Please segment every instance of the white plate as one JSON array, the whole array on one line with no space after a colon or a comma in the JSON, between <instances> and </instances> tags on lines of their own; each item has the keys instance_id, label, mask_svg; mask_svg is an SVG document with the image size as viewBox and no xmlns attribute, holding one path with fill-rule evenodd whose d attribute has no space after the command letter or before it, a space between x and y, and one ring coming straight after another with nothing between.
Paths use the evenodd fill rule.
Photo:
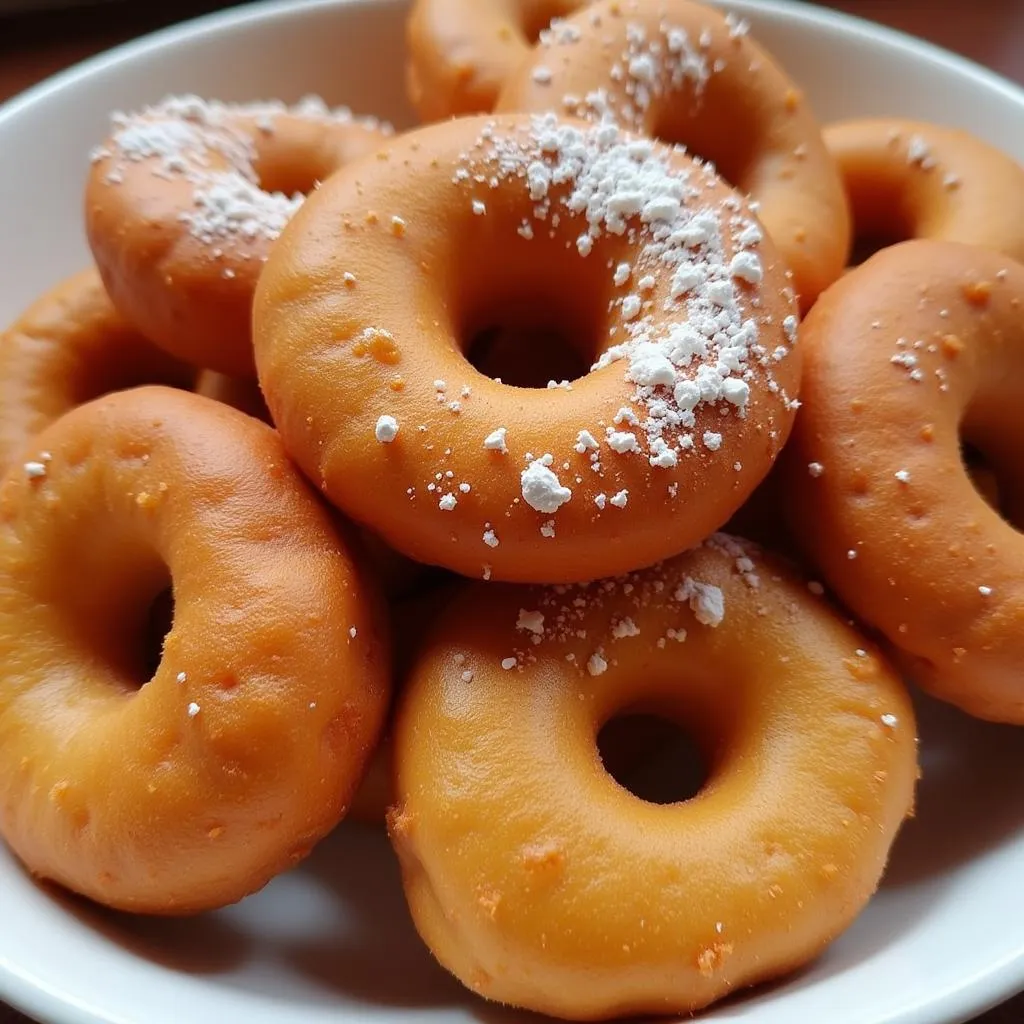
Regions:
<instances>
[{"instance_id":1,"label":"white plate","mask_svg":"<svg viewBox=\"0 0 1024 1024\"><path fill-rule=\"evenodd\" d=\"M475 1001L431 961L408 922L391 853L381 833L344 825L306 864L237 907L194 921L168 922L125 919L36 887L0 848L0 996L50 1024L320 1024L326 1022L510 1021L532 1019ZM1024 733L974 723L930 702L922 707L924 777L918 815L900 837L885 885L862 918L819 962L787 982L726 1003L706 1019L736 1024L957 1024L1024 988ZM11 319L28 300L88 259L81 231L81 191L88 150L104 135L108 110L139 105L176 90L235 100L274 96L289 100L311 91L406 125L410 122L401 87L403 0L299 0L238 9L159 34L72 69L0 111L0 323ZM805 86L822 117L889 112L967 127L1024 160L1024 92L963 61L870 25L798 4L736 1L730 7L750 17L754 32Z\"/></svg>"}]
</instances>

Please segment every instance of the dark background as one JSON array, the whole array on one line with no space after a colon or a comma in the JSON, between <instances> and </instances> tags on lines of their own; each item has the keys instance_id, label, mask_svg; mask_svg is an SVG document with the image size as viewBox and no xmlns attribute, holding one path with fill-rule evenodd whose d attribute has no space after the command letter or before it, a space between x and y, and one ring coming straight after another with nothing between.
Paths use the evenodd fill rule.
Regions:
<instances>
[{"instance_id":1,"label":"dark background","mask_svg":"<svg viewBox=\"0 0 1024 1024\"><path fill-rule=\"evenodd\" d=\"M91 54L170 23L230 5L203 0L179 0L170 4L153 0L108 0L65 7L65 0L0 0L0 102L54 72ZM1024 85L1024 0L834 0L829 6L875 20L917 35L973 59ZM977 1024L1024 1024L1024 997L1020 997L983 1017ZM0 1024L27 1024L26 1018L0 1005ZM33 13L5 15L6 10L17 5L35 7Z\"/></svg>"},{"instance_id":2,"label":"dark background","mask_svg":"<svg viewBox=\"0 0 1024 1024\"><path fill-rule=\"evenodd\" d=\"M102 3L77 3L70 9L48 9L55 5L62 8L70 0L0 0L0 13L9 5L33 5L38 13L0 17L0 101L23 87L89 54L169 23L229 5L208 0L106 0ZM827 5L885 23L923 37L978 61L1024 85L1024 0L835 0Z\"/></svg>"}]
</instances>

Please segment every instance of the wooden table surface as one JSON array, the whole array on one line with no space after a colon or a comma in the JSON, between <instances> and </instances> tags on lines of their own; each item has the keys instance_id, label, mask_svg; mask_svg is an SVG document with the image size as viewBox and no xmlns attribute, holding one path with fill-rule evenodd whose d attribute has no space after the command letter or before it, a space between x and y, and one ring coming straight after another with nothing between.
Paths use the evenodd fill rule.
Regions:
<instances>
[{"instance_id":1,"label":"wooden table surface","mask_svg":"<svg viewBox=\"0 0 1024 1024\"><path fill-rule=\"evenodd\" d=\"M6 22L0 18L0 102L42 78L86 56L165 24L218 6L206 0L180 0L175 6L177 17L168 17L164 5L151 4L145 0L125 4L119 2L97 11L47 13ZM933 0L834 0L830 6L872 19L925 38L971 58L1024 85L1024 0L972 0L968 3L937 3ZM975 1024L1024 1024L1024 995L983 1016ZM0 1004L0 1024L28 1024L27 1019Z\"/></svg>"}]
</instances>

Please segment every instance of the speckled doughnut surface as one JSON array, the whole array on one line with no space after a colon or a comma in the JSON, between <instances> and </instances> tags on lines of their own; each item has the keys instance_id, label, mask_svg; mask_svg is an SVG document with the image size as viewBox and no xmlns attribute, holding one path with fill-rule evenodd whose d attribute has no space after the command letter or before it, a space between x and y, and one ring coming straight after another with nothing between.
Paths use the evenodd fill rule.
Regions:
<instances>
[{"instance_id":1,"label":"speckled doughnut surface","mask_svg":"<svg viewBox=\"0 0 1024 1024\"><path fill-rule=\"evenodd\" d=\"M318 499L290 463L277 435L261 422L209 399L166 388L144 388L108 396L69 412L39 436L41 473L15 466L0 485L0 833L31 872L112 907L143 913L188 914L235 902L302 859L344 814L377 738L388 697L388 651L380 633L376 602ZM170 583L175 611L155 672L148 680L144 639L149 605Z\"/></svg>"},{"instance_id":2,"label":"speckled doughnut surface","mask_svg":"<svg viewBox=\"0 0 1024 1024\"><path fill-rule=\"evenodd\" d=\"M794 534L846 604L904 654L914 678L934 694L986 719L1024 724L1024 537L988 504L973 484L960 453L963 440L980 450L994 472L1004 512L1010 521L1024 524L1024 266L994 252L945 242L914 241L883 250L824 294L800 331L805 360L804 403L785 466Z\"/></svg>"},{"instance_id":3,"label":"speckled doughnut surface","mask_svg":"<svg viewBox=\"0 0 1024 1024\"><path fill-rule=\"evenodd\" d=\"M638 568L679 551L720 527L767 473L789 432L799 376L795 305L779 255L741 197L679 151L605 127L525 115L461 120L425 128L393 141L375 158L341 170L316 193L280 238L258 287L255 314L258 371L273 417L292 455L332 502L411 557L476 577L539 582L575 581ZM585 376L541 389L513 388L479 373L463 354L475 332L523 309L540 310L594 366Z\"/></svg>"},{"instance_id":4,"label":"speckled doughnut surface","mask_svg":"<svg viewBox=\"0 0 1024 1024\"><path fill-rule=\"evenodd\" d=\"M271 245L314 184L348 161L372 151L386 136L376 121L355 119L347 110L333 111L313 99L290 108L279 103L231 105L181 96L133 114L114 114L112 135L95 150L85 196L86 227L90 244L111 299L124 317L162 348L195 366L217 370L236 377L253 376L251 309L253 291Z\"/></svg>"},{"instance_id":5,"label":"speckled doughnut surface","mask_svg":"<svg viewBox=\"0 0 1024 1024\"><path fill-rule=\"evenodd\" d=\"M611 120L628 129L686 146L694 154L712 161L726 180L757 201L759 217L791 270L804 310L845 268L851 237L849 213L840 175L825 146L820 127L803 94L781 66L747 34L746 22L690 0L604 0L587 6L546 36L529 59L510 77L495 106L498 112L551 110L596 121Z\"/></svg>"},{"instance_id":6,"label":"speckled doughnut surface","mask_svg":"<svg viewBox=\"0 0 1024 1024\"><path fill-rule=\"evenodd\" d=\"M916 769L915 718L902 682L879 655L803 582L733 539L717 536L699 549L627 578L556 589L471 585L432 628L400 703L395 736L398 805L388 819L414 921L436 957L468 987L487 998L577 1021L693 1012L745 985L783 974L812 959L851 922L875 890L896 831L912 806ZM709 775L703 789L688 802L648 804L618 785L602 767L595 740L605 722L638 705L680 723L700 748Z\"/></svg>"},{"instance_id":7,"label":"speckled doughnut surface","mask_svg":"<svg viewBox=\"0 0 1024 1024\"><path fill-rule=\"evenodd\" d=\"M966 132L927 123L894 118L848 120L825 126L824 139L842 174L852 209L856 236L893 241L927 238L957 242L993 249L1020 261L1024 260L1024 167L1002 152Z\"/></svg>"},{"instance_id":8,"label":"speckled doughnut surface","mask_svg":"<svg viewBox=\"0 0 1024 1024\"><path fill-rule=\"evenodd\" d=\"M156 347L126 322L113 306L95 268L90 268L70 277L34 301L0 336L0 476L23 451L36 434L71 408L115 390L147 384L163 384L188 388L195 371Z\"/></svg>"}]
</instances>

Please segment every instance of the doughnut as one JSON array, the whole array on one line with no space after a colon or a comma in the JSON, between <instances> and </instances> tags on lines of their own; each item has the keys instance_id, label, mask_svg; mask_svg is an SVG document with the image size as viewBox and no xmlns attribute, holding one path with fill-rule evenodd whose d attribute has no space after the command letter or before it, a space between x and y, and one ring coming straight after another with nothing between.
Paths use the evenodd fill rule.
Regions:
<instances>
[{"instance_id":1,"label":"doughnut","mask_svg":"<svg viewBox=\"0 0 1024 1024\"><path fill-rule=\"evenodd\" d=\"M450 117L491 112L505 79L528 57L534 41L543 34L552 21L578 10L587 0L414 0L407 22L407 81L410 100L423 122L444 120Z\"/></svg>"},{"instance_id":2,"label":"doughnut","mask_svg":"<svg viewBox=\"0 0 1024 1024\"><path fill-rule=\"evenodd\" d=\"M164 384L189 388L193 371L151 344L124 321L112 305L94 267L70 277L35 301L0 337L0 476L37 433L71 408L109 392L143 384Z\"/></svg>"},{"instance_id":3,"label":"doughnut","mask_svg":"<svg viewBox=\"0 0 1024 1024\"><path fill-rule=\"evenodd\" d=\"M369 529L360 528L352 535L353 555L362 558L364 570L388 598L400 598L414 591L427 574L426 568L401 555L387 545ZM195 388L197 393L228 405L272 425L271 417L257 382L247 378L235 378L212 371L200 371ZM349 524L336 520L337 527L344 532L349 529Z\"/></svg>"},{"instance_id":4,"label":"doughnut","mask_svg":"<svg viewBox=\"0 0 1024 1024\"><path fill-rule=\"evenodd\" d=\"M361 528L353 533L354 556L363 558L364 570L388 597L399 598L413 591L426 574L426 569L390 548L369 529ZM272 425L271 416L257 382L247 378L235 378L212 371L201 371L197 379L196 393L221 402ZM348 530L348 524L336 520L336 525L343 531Z\"/></svg>"},{"instance_id":5,"label":"doughnut","mask_svg":"<svg viewBox=\"0 0 1024 1024\"><path fill-rule=\"evenodd\" d=\"M803 388L806 397L785 466L792 531L839 597L901 653L912 677L931 693L983 719L1024 725L1024 536L1024 438L1020 411L1024 403L1024 266L995 252L948 242L916 239L879 252L824 294L800 331L805 359ZM974 485L960 451L965 442L982 453L995 476L1004 520Z\"/></svg>"},{"instance_id":6,"label":"doughnut","mask_svg":"<svg viewBox=\"0 0 1024 1024\"><path fill-rule=\"evenodd\" d=\"M236 902L297 862L342 818L377 738L388 700L388 656L372 592L360 578L321 504L291 465L274 431L248 416L188 392L156 387L121 392L75 408L42 432L34 460L11 468L0 487L0 834L33 874L117 909L152 914L190 914ZM174 588L173 624L151 679L144 670L147 609L169 584Z\"/></svg>"},{"instance_id":7,"label":"doughnut","mask_svg":"<svg viewBox=\"0 0 1024 1024\"><path fill-rule=\"evenodd\" d=\"M387 137L383 127L373 120L355 119L347 109L332 111L314 98L290 108L278 103L231 105L180 96L133 114L114 114L112 135L94 151L86 189L86 228L90 245L113 303L127 319L162 348L193 365L238 377L252 377L251 308L253 291L270 247L303 199L302 194L346 162L373 151Z\"/></svg>"},{"instance_id":8,"label":"doughnut","mask_svg":"<svg viewBox=\"0 0 1024 1024\"><path fill-rule=\"evenodd\" d=\"M732 538L717 535L700 547L644 572L576 587L527 588L472 583L434 625L400 702L395 733L397 804L388 817L415 926L441 964L482 997L568 1019L691 1013L742 987L780 975L810 961L853 920L876 889L896 832L912 807L916 773L915 721L902 682L865 640L795 576ZM596 738L604 723L641 706L679 724L697 743L708 779L693 799L660 805L645 802L611 779L598 758Z\"/></svg>"},{"instance_id":9,"label":"doughnut","mask_svg":"<svg viewBox=\"0 0 1024 1024\"><path fill-rule=\"evenodd\" d=\"M394 140L375 158L342 169L309 199L271 254L255 295L254 334L260 383L289 453L335 505L409 557L472 577L531 582L570 582L627 571L676 553L719 528L766 474L789 434L799 383L796 306L781 261L741 197L678 150L604 126L562 122L552 115L465 119L429 126ZM465 356L476 334L526 312L581 352L591 372L541 388L512 387L482 374Z\"/></svg>"},{"instance_id":10,"label":"doughnut","mask_svg":"<svg viewBox=\"0 0 1024 1024\"><path fill-rule=\"evenodd\" d=\"M241 378L233 377L210 370L202 370L197 376L194 390L198 394L230 406L266 423L271 424L270 415L257 382L250 378Z\"/></svg>"},{"instance_id":11,"label":"doughnut","mask_svg":"<svg viewBox=\"0 0 1024 1024\"><path fill-rule=\"evenodd\" d=\"M771 56L747 36L747 23L688 0L604 0L586 7L543 38L533 55L508 79L495 108L499 112L551 110L596 121L611 120L630 130L682 145L713 164L728 182L757 201L759 218L791 269L803 309L810 308L818 294L844 271L850 243L850 220L841 178L824 144L820 127L801 91Z\"/></svg>"},{"instance_id":12,"label":"doughnut","mask_svg":"<svg viewBox=\"0 0 1024 1024\"><path fill-rule=\"evenodd\" d=\"M855 237L866 243L881 241L890 243L917 238L929 238L982 246L1024 262L1024 169L1006 154L964 131L914 121L891 118L872 118L833 123L824 129L825 142L842 175L852 210Z\"/></svg>"}]
</instances>

